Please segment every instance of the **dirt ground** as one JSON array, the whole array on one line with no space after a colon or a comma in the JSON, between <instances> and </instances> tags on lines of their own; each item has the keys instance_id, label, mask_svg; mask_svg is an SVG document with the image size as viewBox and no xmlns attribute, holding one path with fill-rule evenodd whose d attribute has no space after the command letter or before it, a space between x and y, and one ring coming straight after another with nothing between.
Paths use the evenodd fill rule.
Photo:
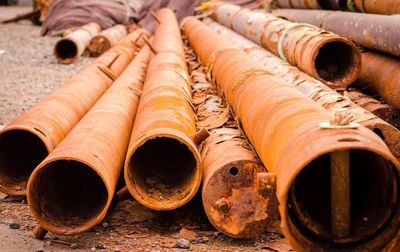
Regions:
<instances>
[{"instance_id":1,"label":"dirt ground","mask_svg":"<svg viewBox=\"0 0 400 252\"><path fill-rule=\"evenodd\" d=\"M9 198L0 193L0 251L147 251L151 252L162 251L183 251L176 247L177 240L182 237L190 240L190 251L293 251L281 233L279 227L272 227L269 232L256 239L232 239L216 231L207 220L201 204L199 194L187 205L175 211L158 213L151 211L140 206L131 199L115 204L104 221L99 225L90 231L80 235L70 236L63 236L48 234L44 241L35 240L32 236L32 230L36 225L24 198ZM0 128L8 123L17 116L60 85L71 76L94 59L84 58L71 65L58 65L52 55L52 47L57 38L40 37L40 28L32 25L27 21L22 21L14 24L0 25L0 97ZM29 7L0 7L0 21L14 15L29 10Z\"/></svg>"}]
</instances>

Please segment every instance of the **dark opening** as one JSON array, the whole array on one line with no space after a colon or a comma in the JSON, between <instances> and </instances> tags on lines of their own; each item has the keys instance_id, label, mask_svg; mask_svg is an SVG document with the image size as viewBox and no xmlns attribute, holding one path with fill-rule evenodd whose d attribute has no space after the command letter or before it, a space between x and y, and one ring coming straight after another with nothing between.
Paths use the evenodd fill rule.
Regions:
<instances>
[{"instance_id":1,"label":"dark opening","mask_svg":"<svg viewBox=\"0 0 400 252\"><path fill-rule=\"evenodd\" d=\"M370 239L379 235L383 228L391 219L398 206L398 196L397 192L398 182L397 172L391 163L379 156L369 152L361 150L350 150L350 211L351 215L350 236L342 239L338 239L331 234L331 224L330 220L331 216L330 193L330 155L326 154L313 161L304 169L300 173L291 187L288 202L289 215L291 220L298 229L304 234L320 241L325 242L346 245Z\"/></svg>"},{"instance_id":2,"label":"dark opening","mask_svg":"<svg viewBox=\"0 0 400 252\"><path fill-rule=\"evenodd\" d=\"M319 0L318 2L320 6L324 9L331 10L339 10L346 9L347 7L347 0Z\"/></svg>"},{"instance_id":3,"label":"dark opening","mask_svg":"<svg viewBox=\"0 0 400 252\"><path fill-rule=\"evenodd\" d=\"M45 144L35 135L30 132L21 130L9 130L0 135L0 184L17 192L25 190L27 181L32 172L36 167L48 154Z\"/></svg>"},{"instance_id":4,"label":"dark opening","mask_svg":"<svg viewBox=\"0 0 400 252\"><path fill-rule=\"evenodd\" d=\"M356 63L355 55L353 55L353 48L346 43L336 41L327 43L322 47L320 49L317 56L315 61L315 65L318 75L323 79L327 81L334 82L339 81L345 78L349 74Z\"/></svg>"},{"instance_id":5,"label":"dark opening","mask_svg":"<svg viewBox=\"0 0 400 252\"><path fill-rule=\"evenodd\" d=\"M63 60L68 59L72 59L76 57L78 52L78 49L76 45L73 41L66 39L62 39L56 44L55 48L55 52L57 57Z\"/></svg>"},{"instance_id":6,"label":"dark opening","mask_svg":"<svg viewBox=\"0 0 400 252\"><path fill-rule=\"evenodd\" d=\"M191 192L193 180L195 176L197 163L193 154L186 145L175 139L164 137L159 137L148 141L138 148L131 158L129 168L130 178L134 180L137 189L140 194L145 194L145 198L155 204L174 204L177 199L182 199Z\"/></svg>"},{"instance_id":7,"label":"dark opening","mask_svg":"<svg viewBox=\"0 0 400 252\"><path fill-rule=\"evenodd\" d=\"M229 171L232 176L236 176L237 175L239 171L237 167L232 167L232 169L231 167Z\"/></svg>"},{"instance_id":8,"label":"dark opening","mask_svg":"<svg viewBox=\"0 0 400 252\"><path fill-rule=\"evenodd\" d=\"M108 195L107 190L100 176L91 168L77 161L60 160L53 162L42 168L35 179L30 192L32 196L32 204L35 212L42 216L42 218L52 225L55 225L61 228L74 228L91 221L99 214L103 211L107 203Z\"/></svg>"},{"instance_id":9,"label":"dark opening","mask_svg":"<svg viewBox=\"0 0 400 252\"><path fill-rule=\"evenodd\" d=\"M375 128L374 127L373 132L379 136L382 140L385 140L385 138L382 132L379 128Z\"/></svg>"}]
</instances>

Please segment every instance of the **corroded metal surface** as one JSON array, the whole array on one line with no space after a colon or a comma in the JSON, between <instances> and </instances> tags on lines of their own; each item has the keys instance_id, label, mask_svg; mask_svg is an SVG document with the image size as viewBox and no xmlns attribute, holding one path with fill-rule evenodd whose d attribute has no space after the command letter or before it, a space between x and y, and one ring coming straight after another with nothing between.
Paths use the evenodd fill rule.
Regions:
<instances>
[{"instance_id":1,"label":"corroded metal surface","mask_svg":"<svg viewBox=\"0 0 400 252\"><path fill-rule=\"evenodd\" d=\"M97 35L101 30L101 28L99 24L92 22L78 28L74 28L66 31L65 36L61 39L55 44L53 53L59 63L69 64L77 60L83 53L93 37Z\"/></svg>"},{"instance_id":2,"label":"corroded metal surface","mask_svg":"<svg viewBox=\"0 0 400 252\"><path fill-rule=\"evenodd\" d=\"M263 64L265 68L273 74L291 84L303 93L325 108L329 110L336 108L346 108L354 115L352 122L359 123L372 130L380 135L394 155L399 159L400 157L400 142L396 139L400 139L400 132L394 127L387 122L389 114L384 116L382 120L376 116L382 116L381 110L378 111L376 106L372 111L370 106L364 107L365 103L358 103L359 99L354 100L345 95L343 96L328 87L321 82L304 73L297 68L280 59L273 54L258 46L252 42L229 29L209 19L204 21L213 29L242 49L247 53L255 60ZM397 127L398 124L398 118L388 121ZM392 113L392 116L396 116L397 114Z\"/></svg>"},{"instance_id":3,"label":"corroded metal surface","mask_svg":"<svg viewBox=\"0 0 400 252\"><path fill-rule=\"evenodd\" d=\"M380 1L372 0L350 0L352 1L354 6L354 10L356 10L360 12L368 13L383 14L385 15L398 14L400 13L400 1L396 0L378 0Z\"/></svg>"},{"instance_id":4,"label":"corroded metal surface","mask_svg":"<svg viewBox=\"0 0 400 252\"><path fill-rule=\"evenodd\" d=\"M222 3L213 5L211 16L217 21L225 26L229 27L270 51L281 58L317 79L324 82L329 86L335 88L348 86L357 79L361 66L361 56L359 51L351 41L337 35L307 24L299 23L295 23L279 18L274 17L273 15L250 11L235 5Z\"/></svg>"},{"instance_id":5,"label":"corroded metal surface","mask_svg":"<svg viewBox=\"0 0 400 252\"><path fill-rule=\"evenodd\" d=\"M351 39L359 45L368 48L384 52L396 56L400 56L400 15L395 15L389 16L383 15L365 14L335 11L315 10L275 9L272 14L294 21L308 23L317 26L345 37Z\"/></svg>"},{"instance_id":6,"label":"corroded metal surface","mask_svg":"<svg viewBox=\"0 0 400 252\"><path fill-rule=\"evenodd\" d=\"M61 141L75 125L96 102L112 83L121 73L133 58L136 47L134 43L137 40L140 33L135 33L130 35L122 42L104 54L83 70L68 81L63 85L27 111L3 129L0 133L0 190L5 193L12 195L25 195L26 192L25 187L31 173L34 169Z\"/></svg>"},{"instance_id":7,"label":"corroded metal surface","mask_svg":"<svg viewBox=\"0 0 400 252\"><path fill-rule=\"evenodd\" d=\"M84 232L99 223L105 216L114 196L119 177L121 173L129 139L140 97L145 73L150 56L150 51L149 47L144 47L105 93L66 137L33 172L28 182L27 193L28 204L33 215L43 229L62 235L70 235Z\"/></svg>"},{"instance_id":8,"label":"corroded metal surface","mask_svg":"<svg viewBox=\"0 0 400 252\"><path fill-rule=\"evenodd\" d=\"M321 9L320 0L277 0L277 3L278 7L282 8L286 8L305 9Z\"/></svg>"},{"instance_id":9,"label":"corroded metal surface","mask_svg":"<svg viewBox=\"0 0 400 252\"><path fill-rule=\"evenodd\" d=\"M99 34L92 38L88 46L89 53L93 56L98 56L102 54L109 49L115 45L127 35L127 28L123 25L117 25L102 31Z\"/></svg>"},{"instance_id":10,"label":"corroded metal surface","mask_svg":"<svg viewBox=\"0 0 400 252\"><path fill-rule=\"evenodd\" d=\"M296 250L319 251L374 251L391 247L396 240L398 231L397 227L400 223L400 210L398 206L398 174L399 164L381 139L375 134L364 127L349 128L340 126L329 129L319 127L321 121L329 121L330 117L329 113L292 86L273 76L261 65L250 59L248 55L214 32L198 20L191 18L183 20L183 29L192 46L204 64L208 66L218 87L232 107L252 145L268 171L277 173L277 194L280 205L282 228L288 240ZM330 165L329 154L339 150L348 150L350 154L350 166L351 178L350 185L352 195L350 205L351 212L350 235L344 238L334 237L330 231L330 214L329 193ZM375 183L373 188L370 183Z\"/></svg>"},{"instance_id":11,"label":"corroded metal surface","mask_svg":"<svg viewBox=\"0 0 400 252\"><path fill-rule=\"evenodd\" d=\"M152 47L156 54L149 65L136 119L132 133L124 170L124 177L129 191L138 202L152 209L159 210L172 210L185 204L194 196L200 185L202 176L200 155L197 146L191 137L196 134L195 116L191 102L190 78L187 69L183 44L178 24L173 11L169 9L160 9L156 15L160 22L157 27Z\"/></svg>"},{"instance_id":12,"label":"corroded metal surface","mask_svg":"<svg viewBox=\"0 0 400 252\"><path fill-rule=\"evenodd\" d=\"M211 135L201 146L201 152L203 164L203 170L202 199L205 212L213 226L226 235L238 238L256 237L268 230L271 226L276 227L279 221L278 204L276 194L275 174L267 173L243 133L238 128L238 124L226 103L218 96L216 88L210 81L203 66L199 62L192 49L187 49L187 60L193 81L193 104L196 110L197 120L196 124L199 129L207 128Z\"/></svg>"}]
</instances>

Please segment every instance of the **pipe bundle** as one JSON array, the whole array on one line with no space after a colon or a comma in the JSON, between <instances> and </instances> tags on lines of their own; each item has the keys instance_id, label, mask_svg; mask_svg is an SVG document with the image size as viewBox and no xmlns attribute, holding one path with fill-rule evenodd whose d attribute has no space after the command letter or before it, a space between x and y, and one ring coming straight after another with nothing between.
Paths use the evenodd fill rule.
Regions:
<instances>
[{"instance_id":1,"label":"pipe bundle","mask_svg":"<svg viewBox=\"0 0 400 252\"><path fill-rule=\"evenodd\" d=\"M392 155L380 138L369 130L361 126L339 127L347 117L343 115L331 119L331 127L325 127L323 121L329 121L329 113L288 84L270 74L263 66L252 60L244 53L219 36L198 20L189 17L183 21L183 29L192 46L204 64L209 67L218 86L239 119L245 132L261 160L268 170L277 174L277 195L280 203L281 225L285 235L295 250L328 251L351 251L365 249L372 251L388 248L394 244L400 219L397 196L399 163ZM331 173L348 178L346 171L351 174L351 181L332 184L330 189L330 180L335 181ZM369 187L373 180L375 187ZM361 221L366 217L368 222Z\"/></svg>"},{"instance_id":2,"label":"pipe bundle","mask_svg":"<svg viewBox=\"0 0 400 252\"><path fill-rule=\"evenodd\" d=\"M356 80L359 74L361 66L361 59L360 52L350 40L329 32L327 32L317 27L301 23L293 23L289 21L266 14L251 11L232 4L218 3L211 8L212 18L224 25L231 28L256 43L267 49L284 60L297 67L308 74L334 88L342 87L346 87Z\"/></svg>"}]
</instances>

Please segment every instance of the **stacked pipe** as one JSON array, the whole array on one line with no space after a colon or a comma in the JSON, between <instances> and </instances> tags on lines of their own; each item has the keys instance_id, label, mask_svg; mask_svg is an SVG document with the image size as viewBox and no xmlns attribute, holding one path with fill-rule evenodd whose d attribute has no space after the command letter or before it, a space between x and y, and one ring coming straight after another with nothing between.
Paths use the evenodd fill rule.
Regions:
<instances>
[{"instance_id":1,"label":"stacked pipe","mask_svg":"<svg viewBox=\"0 0 400 252\"><path fill-rule=\"evenodd\" d=\"M133 130L125 163L124 176L128 190L137 201L146 207L157 210L172 210L185 204L194 196L200 185L202 175L200 157L197 145L200 141L196 136L195 115L192 108L191 101L190 81L185 60L183 44L178 24L173 11L169 9L160 9L156 15L160 22L156 28L154 40L152 47L156 54L149 65L139 106L136 120Z\"/></svg>"},{"instance_id":2,"label":"stacked pipe","mask_svg":"<svg viewBox=\"0 0 400 252\"><path fill-rule=\"evenodd\" d=\"M329 113L290 85L268 73L263 66L252 60L242 51L229 43L196 19L188 18L183 21L183 29L191 45L205 65L209 67L218 86L240 121L245 132L261 160L268 170L277 174L277 195L280 203L281 225L284 233L294 249L312 251L345 251L364 250L373 251L391 248L396 241L400 222L400 211L398 205L398 175L399 164L379 137L369 130L361 126L346 123L348 115L342 111L329 121Z\"/></svg>"},{"instance_id":3,"label":"stacked pipe","mask_svg":"<svg viewBox=\"0 0 400 252\"><path fill-rule=\"evenodd\" d=\"M69 64L77 60L84 52L86 48L89 44L92 38L98 34L102 30L99 24L92 22L78 28L74 28L66 31L66 35L55 44L54 49L54 55L59 63Z\"/></svg>"},{"instance_id":4,"label":"stacked pipe","mask_svg":"<svg viewBox=\"0 0 400 252\"><path fill-rule=\"evenodd\" d=\"M319 9L342 10L347 10L355 12L371 13L380 14L384 14L388 15L400 13L400 5L399 1L395 0L382 0L378 1L374 0L277 0L278 7L283 8L306 9Z\"/></svg>"},{"instance_id":5,"label":"stacked pipe","mask_svg":"<svg viewBox=\"0 0 400 252\"><path fill-rule=\"evenodd\" d=\"M29 180L27 191L28 204L33 215L42 228L57 234L70 235L84 232L103 220L112 201L122 169L141 92L146 68L150 57L150 51L148 47L144 47L116 81L65 138L33 172Z\"/></svg>"},{"instance_id":6,"label":"stacked pipe","mask_svg":"<svg viewBox=\"0 0 400 252\"><path fill-rule=\"evenodd\" d=\"M99 56L109 49L115 45L127 35L127 28L123 25L116 25L112 27L105 30L104 30L94 37L91 40L88 46L89 53L93 56Z\"/></svg>"},{"instance_id":7,"label":"stacked pipe","mask_svg":"<svg viewBox=\"0 0 400 252\"><path fill-rule=\"evenodd\" d=\"M205 212L209 220L216 229L229 236L238 238L255 237L268 230L271 226L275 226L279 219L278 203L275 192L276 174L267 173L242 132L238 129L238 125L226 103L217 94L215 85L211 84L206 75L206 70L200 66L197 58L192 49L188 49L186 58L193 78L193 103L197 113L197 127L201 129L208 128L210 135L201 146L201 155L203 167L202 199Z\"/></svg>"},{"instance_id":8,"label":"stacked pipe","mask_svg":"<svg viewBox=\"0 0 400 252\"><path fill-rule=\"evenodd\" d=\"M34 169L62 140L67 134L96 102L107 89L120 74L133 58L136 47L134 43L140 35L139 31L130 35L122 42L110 50L105 53L91 64L37 104L31 108L0 131L0 191L13 196L24 196L26 193L26 184L31 173Z\"/></svg>"},{"instance_id":9,"label":"stacked pipe","mask_svg":"<svg viewBox=\"0 0 400 252\"><path fill-rule=\"evenodd\" d=\"M319 28L307 24L295 23L267 14L252 11L239 6L225 3L217 3L211 9L213 19L247 37L253 41L277 55L286 61L319 80L334 88L342 87L346 87L355 81L359 74L361 66L361 59L360 52L351 41L332 33L327 32Z\"/></svg>"},{"instance_id":10,"label":"stacked pipe","mask_svg":"<svg viewBox=\"0 0 400 252\"><path fill-rule=\"evenodd\" d=\"M313 78L301 71L297 68L283 61L271 53L229 29L217 23L210 20L205 20L211 28L242 49L251 57L255 60L261 62L268 71L287 82L291 84L300 91L327 109L332 110L336 108L345 108L353 114L352 122L359 123L377 133L385 142L395 157L400 158L400 144L398 140L400 137L400 131L396 129L393 125L398 125L395 111L385 106L385 108L374 106L366 106L367 111L361 107L356 105L358 101L363 105L367 105L359 99L355 99L355 104L347 96L343 96L328 87L319 81ZM376 116L382 116L385 120ZM391 124L387 123L388 120Z\"/></svg>"}]
</instances>

